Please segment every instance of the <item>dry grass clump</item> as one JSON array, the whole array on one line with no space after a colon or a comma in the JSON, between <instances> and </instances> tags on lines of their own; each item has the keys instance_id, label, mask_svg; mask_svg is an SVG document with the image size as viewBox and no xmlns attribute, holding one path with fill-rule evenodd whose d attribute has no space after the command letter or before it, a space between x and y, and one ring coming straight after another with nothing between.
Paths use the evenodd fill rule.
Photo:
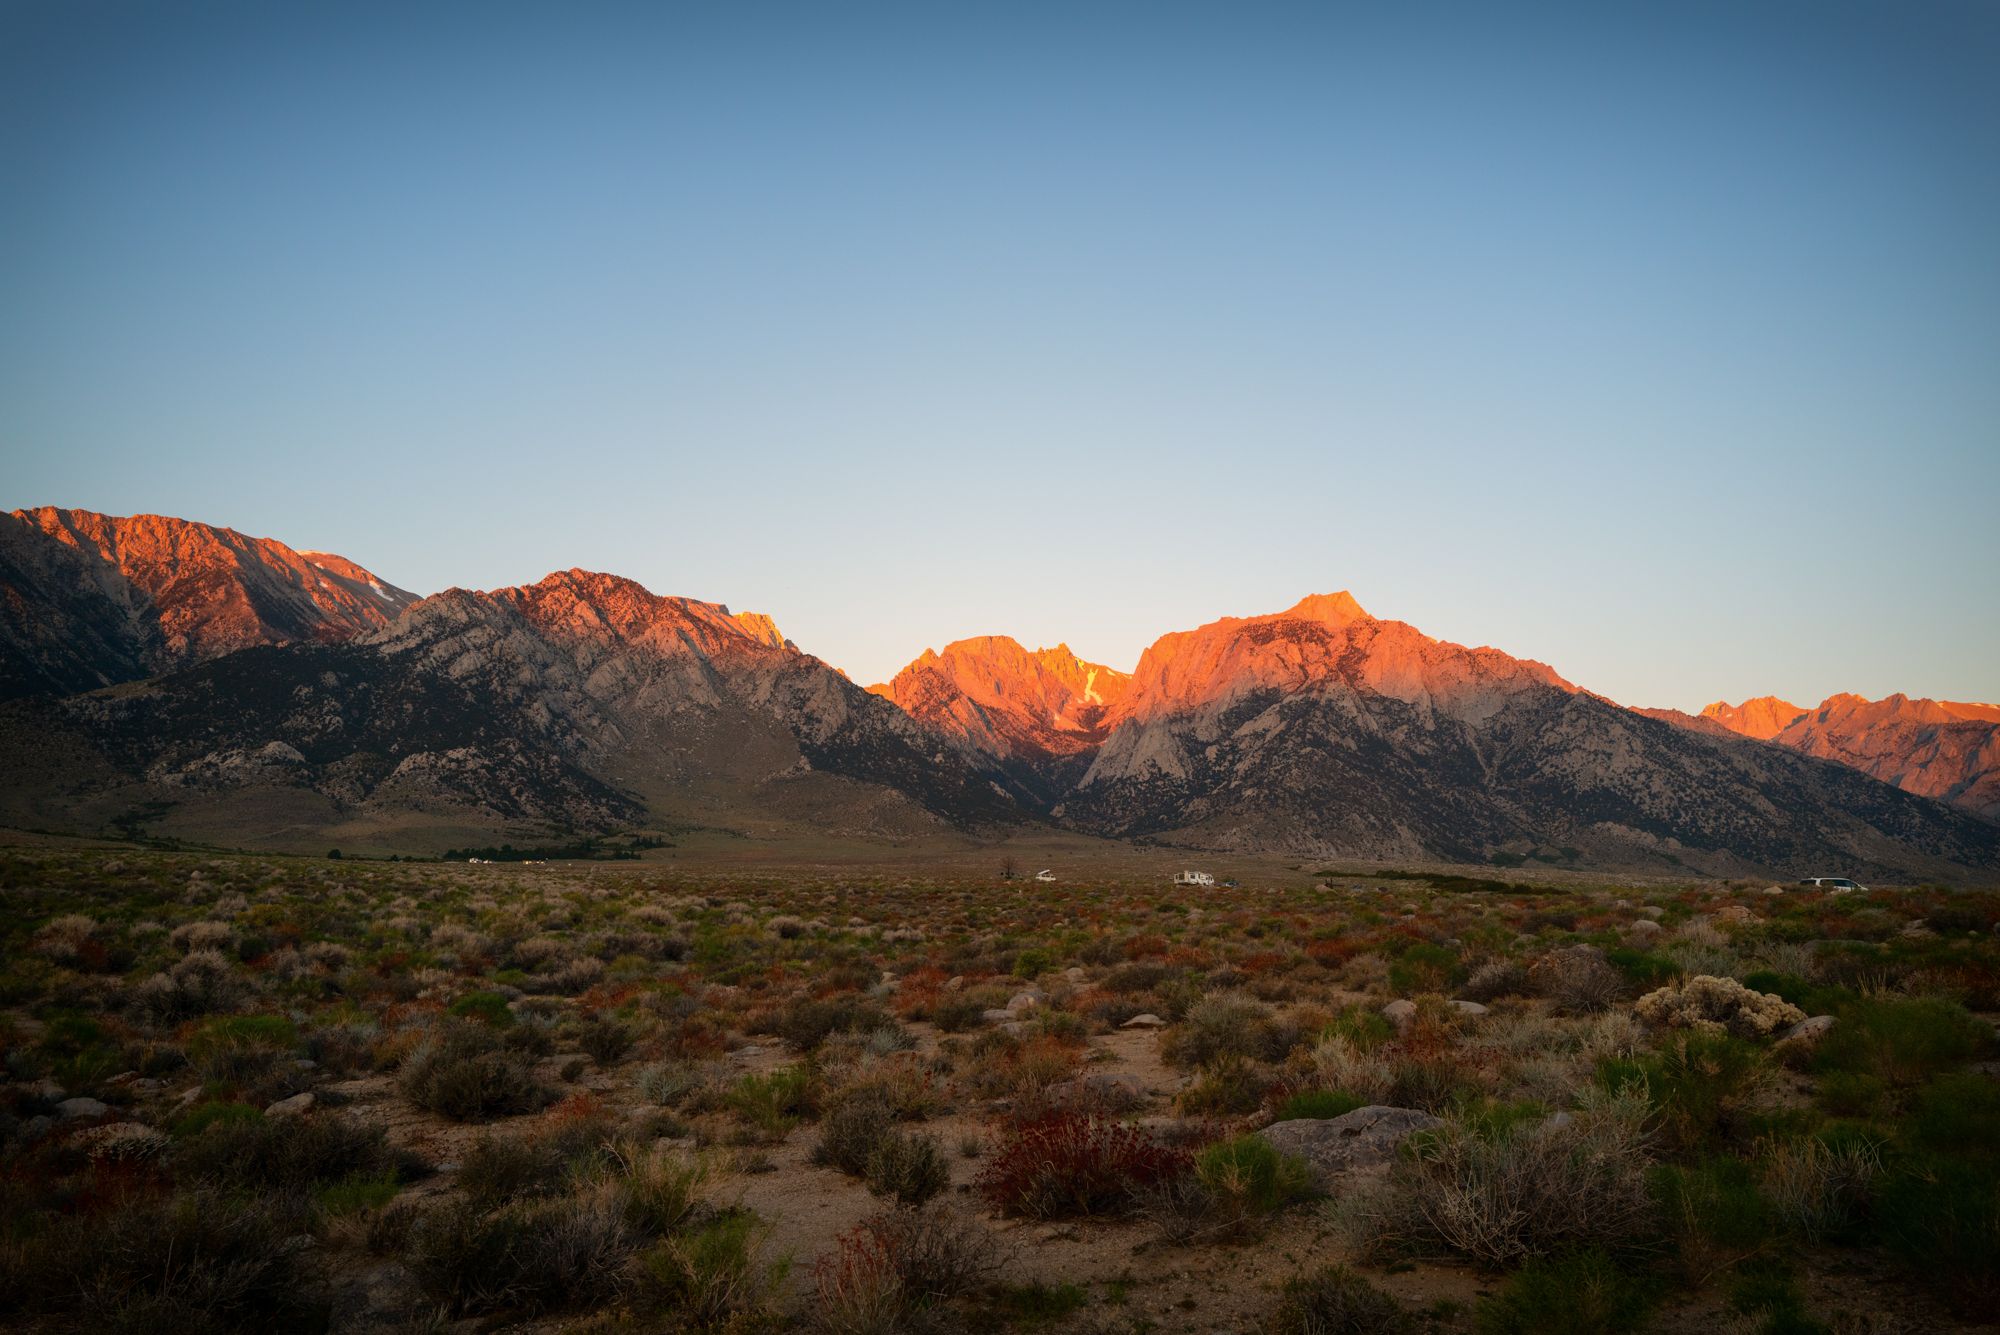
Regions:
<instances>
[{"instance_id":1,"label":"dry grass clump","mask_svg":"<svg viewBox=\"0 0 2000 1335\"><path fill-rule=\"evenodd\" d=\"M1880 1147L1870 1141L1847 1141L1835 1146L1816 1136L1794 1141L1777 1141L1770 1145L1763 1164L1762 1188L1776 1215L1809 1243L1816 1246L1832 1232L1851 1226L1865 1209L1883 1167Z\"/></svg>"},{"instance_id":2,"label":"dry grass clump","mask_svg":"<svg viewBox=\"0 0 2000 1335\"><path fill-rule=\"evenodd\" d=\"M111 1332L305 1330L325 1325L326 1311L314 1298L305 1251L297 1241L311 1224L298 1197L245 1199L208 1190L171 1195L129 1195L97 1212L62 1217L44 1231L0 1248L0 1315L61 1318L61 1328Z\"/></svg>"},{"instance_id":3,"label":"dry grass clump","mask_svg":"<svg viewBox=\"0 0 2000 1335\"><path fill-rule=\"evenodd\" d=\"M1605 1011L1625 995L1625 979L1594 946L1579 945L1550 952L1534 965L1530 977L1558 1014L1587 1015Z\"/></svg>"},{"instance_id":4,"label":"dry grass clump","mask_svg":"<svg viewBox=\"0 0 2000 1335\"><path fill-rule=\"evenodd\" d=\"M1265 1335L1406 1335L1418 1328L1414 1318L1394 1299L1345 1266L1334 1265L1287 1281L1282 1303L1264 1329Z\"/></svg>"},{"instance_id":5,"label":"dry grass clump","mask_svg":"<svg viewBox=\"0 0 2000 1335\"><path fill-rule=\"evenodd\" d=\"M992 1281L1003 1268L1003 1257L990 1236L979 1225L947 1207L935 1204L916 1208L902 1208L871 1216L837 1241L836 1247L815 1265L812 1328L828 1335L884 1335L911 1328L921 1316Z\"/></svg>"},{"instance_id":6,"label":"dry grass clump","mask_svg":"<svg viewBox=\"0 0 2000 1335\"><path fill-rule=\"evenodd\" d=\"M216 949L195 949L163 971L153 975L138 987L133 1000L139 1012L156 1023L172 1023L230 1009L241 1003L245 990L229 961Z\"/></svg>"},{"instance_id":7,"label":"dry grass clump","mask_svg":"<svg viewBox=\"0 0 2000 1335\"><path fill-rule=\"evenodd\" d=\"M1485 1127L1455 1116L1437 1130L1413 1136L1405 1156L1393 1167L1386 1188L1362 1199L1354 1209L1365 1241L1376 1253L1461 1256L1487 1266L1504 1266L1528 1258L1586 1246L1625 1248L1649 1239L1656 1231L1654 1206L1645 1180L1648 1161L1647 1106L1637 1094L1592 1095L1567 1126L1548 1119Z\"/></svg>"},{"instance_id":8,"label":"dry grass clump","mask_svg":"<svg viewBox=\"0 0 2000 1335\"><path fill-rule=\"evenodd\" d=\"M518 1053L504 1048L498 1035L481 1024L453 1021L429 1033L401 1064L398 1081L405 1095L418 1106L454 1121L473 1121L494 1116L534 1111L552 1101L555 1094L536 1078L530 1066Z\"/></svg>"},{"instance_id":9,"label":"dry grass clump","mask_svg":"<svg viewBox=\"0 0 2000 1335\"><path fill-rule=\"evenodd\" d=\"M1658 1026L1714 1034L1726 1033L1743 1038L1761 1038L1804 1020L1805 1013L1779 996L1754 991L1732 978L1703 975L1687 979L1683 984L1665 986L1638 999L1633 1010L1643 1021Z\"/></svg>"}]
</instances>

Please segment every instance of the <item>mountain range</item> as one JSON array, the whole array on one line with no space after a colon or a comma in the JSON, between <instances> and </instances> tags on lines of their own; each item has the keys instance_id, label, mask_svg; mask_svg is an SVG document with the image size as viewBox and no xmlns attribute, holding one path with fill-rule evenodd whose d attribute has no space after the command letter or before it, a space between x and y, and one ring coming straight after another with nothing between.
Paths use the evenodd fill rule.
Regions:
<instances>
[{"instance_id":1,"label":"mountain range","mask_svg":"<svg viewBox=\"0 0 2000 1335\"><path fill-rule=\"evenodd\" d=\"M20 827L161 835L249 846L427 851L490 839L701 827L896 838L1042 824L1120 839L1309 856L1953 878L2000 869L2000 709L1926 701L1836 697L1809 711L1768 699L1691 714L1626 708L1568 682L1547 665L1432 638L1405 623L1373 617L1348 593L1310 596L1280 614L1226 618L1159 638L1130 673L992 635L927 650L889 681L866 689L785 638L769 617L651 591L612 575L570 569L528 586L415 597L346 559L177 519L42 508L0 518L0 822Z\"/></svg>"}]
</instances>

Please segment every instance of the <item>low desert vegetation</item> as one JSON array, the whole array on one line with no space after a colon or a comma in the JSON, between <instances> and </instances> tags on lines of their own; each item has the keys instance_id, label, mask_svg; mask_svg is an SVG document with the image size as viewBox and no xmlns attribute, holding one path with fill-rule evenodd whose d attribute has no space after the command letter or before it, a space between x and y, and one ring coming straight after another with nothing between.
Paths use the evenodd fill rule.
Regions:
<instances>
[{"instance_id":1,"label":"low desert vegetation","mask_svg":"<svg viewBox=\"0 0 2000 1335\"><path fill-rule=\"evenodd\" d=\"M1000 883L984 878L670 871L657 862L479 866L20 847L1 852L0 1325L34 1331L515 1329L902 1332L1253 1330L1278 1335L1354 1332L1892 1332L1969 1326L2000 1310L2000 893L1922 887L1849 894L1756 882L1536 883L1459 875L1292 872L1240 888L1168 890L1163 879Z\"/></svg>"}]
</instances>

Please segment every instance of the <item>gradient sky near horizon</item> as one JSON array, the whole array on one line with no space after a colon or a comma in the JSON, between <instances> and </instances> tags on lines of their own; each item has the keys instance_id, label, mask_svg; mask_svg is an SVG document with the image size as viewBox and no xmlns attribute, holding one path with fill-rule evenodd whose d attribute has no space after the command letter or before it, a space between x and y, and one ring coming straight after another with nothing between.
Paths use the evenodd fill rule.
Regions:
<instances>
[{"instance_id":1,"label":"gradient sky near horizon","mask_svg":"<svg viewBox=\"0 0 2000 1335\"><path fill-rule=\"evenodd\" d=\"M1769 692L1810 703L1835 690L2000 699L2000 7L1987 3L956 5L179 3L0 0L0 503L178 514L345 555L418 592L519 583L574 565L773 615L797 643L869 682L953 637L1002 632L1128 668L1157 634L1339 588L1432 634L1535 658L1622 702L1686 707Z\"/></svg>"}]
</instances>

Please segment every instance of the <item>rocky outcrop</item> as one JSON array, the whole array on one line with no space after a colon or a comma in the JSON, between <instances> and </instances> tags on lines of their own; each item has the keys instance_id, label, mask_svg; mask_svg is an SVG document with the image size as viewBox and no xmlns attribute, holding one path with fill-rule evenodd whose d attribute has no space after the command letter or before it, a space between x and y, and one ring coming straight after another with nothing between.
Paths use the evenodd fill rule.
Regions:
<instances>
[{"instance_id":1,"label":"rocky outcrop","mask_svg":"<svg viewBox=\"0 0 2000 1335\"><path fill-rule=\"evenodd\" d=\"M1057 799L1088 766L1090 755L1109 733L1109 722L1128 694L1129 675L1079 658L1065 645L1028 651L1008 636L987 636L953 642L941 652L927 650L889 682L868 689L948 738L972 763L993 769L1026 800L1044 805Z\"/></svg>"},{"instance_id":2,"label":"rocky outcrop","mask_svg":"<svg viewBox=\"0 0 2000 1335\"><path fill-rule=\"evenodd\" d=\"M1850 767L1907 791L1956 805L1990 820L2000 821L2000 705L1912 698L1897 693L1876 701L1852 694L1838 694L1807 710L1767 696L1735 707L1719 702L1704 709L1702 718L1725 725L1737 733Z\"/></svg>"},{"instance_id":3,"label":"rocky outcrop","mask_svg":"<svg viewBox=\"0 0 2000 1335\"><path fill-rule=\"evenodd\" d=\"M1324 1188L1356 1175L1384 1170L1394 1159L1401 1144L1413 1134L1442 1125L1438 1117L1415 1109L1370 1105L1331 1119L1300 1119L1277 1122L1256 1133L1277 1151L1305 1160Z\"/></svg>"},{"instance_id":4,"label":"rocky outcrop","mask_svg":"<svg viewBox=\"0 0 2000 1335\"><path fill-rule=\"evenodd\" d=\"M766 819L832 834L906 835L1042 817L1091 834L1306 856L1610 865L1723 875L1754 871L1943 878L2000 864L2000 827L1941 804L1994 815L2000 708L1838 696L1810 712L1768 699L1691 715L1626 709L1574 686L1545 664L1431 638L1405 623L1373 617L1348 592L1314 595L1277 614L1227 618L1158 639L1130 674L996 635L954 642L867 692L786 639L768 616L653 592L613 575L570 569L522 587L413 598L345 559L186 521L41 508L0 518L0 697L38 696L0 709L0 739L11 759L0 818L21 825L132 831L149 811L210 809L196 834L240 820L245 793L270 798L251 824L310 838L357 821L590 831L654 822L725 826Z\"/></svg>"},{"instance_id":5,"label":"rocky outcrop","mask_svg":"<svg viewBox=\"0 0 2000 1335\"><path fill-rule=\"evenodd\" d=\"M21 823L59 823L57 812L90 809L89 793L122 792L121 807L186 806L220 794L310 793L324 805L289 817L319 822L485 823L590 833L711 812L793 818L833 832L896 834L1014 817L1014 807L920 724L784 641L766 617L740 616L718 604L655 595L630 580L572 569L530 586L482 592L455 589L412 605L398 620L342 645L302 644L249 650L135 686L0 708L0 739L36 761L6 795L5 809Z\"/></svg>"},{"instance_id":6,"label":"rocky outcrop","mask_svg":"<svg viewBox=\"0 0 2000 1335\"><path fill-rule=\"evenodd\" d=\"M1159 641L1142 659L1111 733L1057 814L1083 829L1231 848L1285 848L1310 856L1477 861L1516 858L1736 872L1761 867L1869 866L1943 874L1954 865L1990 866L2000 859L2000 837L1989 827L1837 767L1646 718L1575 687L1543 664L1432 639L1404 624L1370 618L1350 597L1330 594L1269 617L1227 619Z\"/></svg>"}]
</instances>

